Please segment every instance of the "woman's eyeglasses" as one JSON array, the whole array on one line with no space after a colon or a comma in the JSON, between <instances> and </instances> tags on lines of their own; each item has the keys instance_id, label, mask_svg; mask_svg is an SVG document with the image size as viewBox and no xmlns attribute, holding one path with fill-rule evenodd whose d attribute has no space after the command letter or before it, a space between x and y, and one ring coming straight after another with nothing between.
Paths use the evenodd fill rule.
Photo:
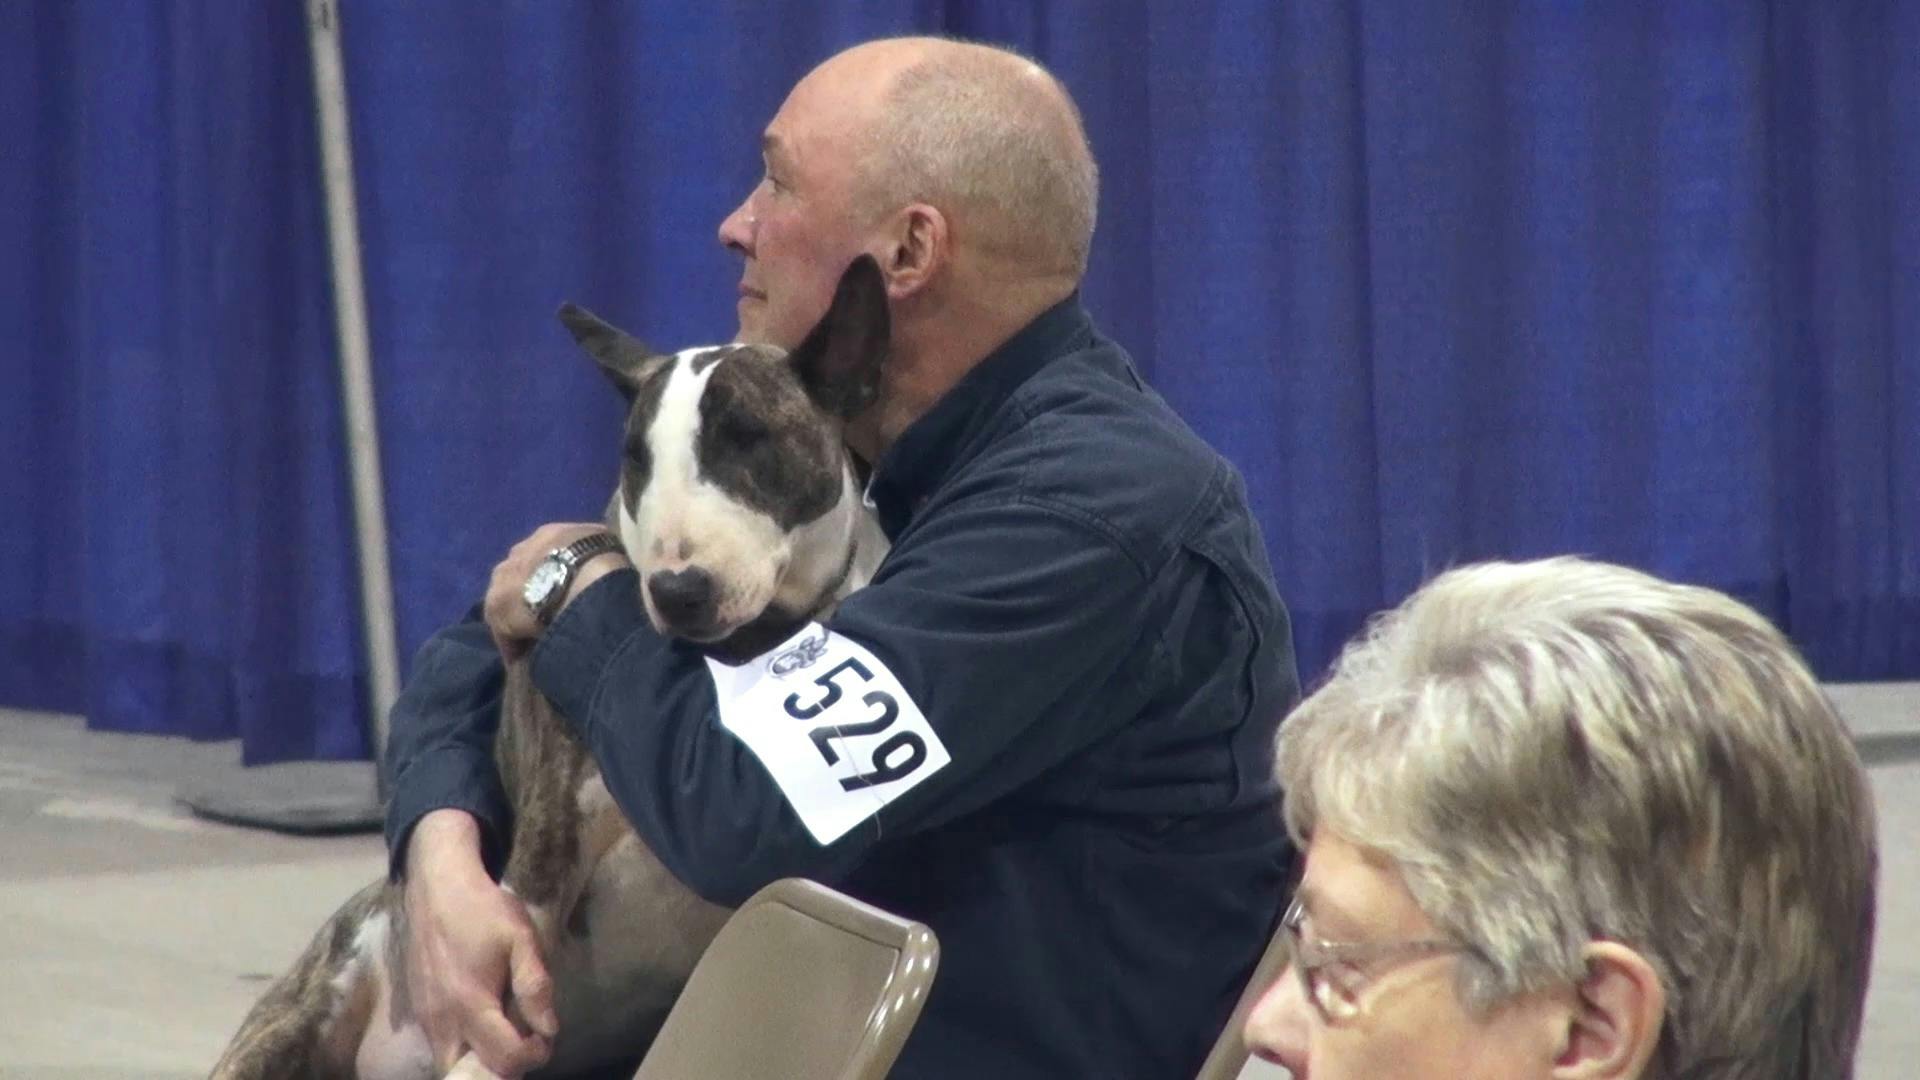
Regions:
<instances>
[{"instance_id":1,"label":"woman's eyeglasses","mask_svg":"<svg viewBox=\"0 0 1920 1080\"><path fill-rule=\"evenodd\" d=\"M1328 1024L1351 1020L1361 1012L1361 993L1372 980L1383 974L1390 964L1433 955L1472 951L1462 944L1439 940L1417 940L1377 943L1339 943L1308 938L1301 927L1306 913L1297 896L1286 911L1282 925L1289 937L1292 950L1292 967L1305 995Z\"/></svg>"}]
</instances>

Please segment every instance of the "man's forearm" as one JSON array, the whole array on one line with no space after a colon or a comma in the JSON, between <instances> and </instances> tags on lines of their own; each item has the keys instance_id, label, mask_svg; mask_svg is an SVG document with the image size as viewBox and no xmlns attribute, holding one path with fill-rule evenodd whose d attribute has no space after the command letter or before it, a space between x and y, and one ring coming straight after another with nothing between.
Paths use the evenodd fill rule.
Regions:
<instances>
[{"instance_id":1,"label":"man's forearm","mask_svg":"<svg viewBox=\"0 0 1920 1080\"><path fill-rule=\"evenodd\" d=\"M390 797L386 825L391 875L401 877L414 828L431 812L448 808L464 812L476 829L476 845L485 864L497 871L511 825L509 809L493 757L493 745L498 726L504 668L484 623L474 617L439 632L418 652L410 677L392 711L389 740L384 761Z\"/></svg>"},{"instance_id":2,"label":"man's forearm","mask_svg":"<svg viewBox=\"0 0 1920 1080\"><path fill-rule=\"evenodd\" d=\"M732 906L777 877L806 876L832 885L857 857L857 845L874 834L871 829L843 844L823 848L809 836L780 790L739 739L713 722L716 698L706 662L696 650L661 637L649 625L631 569L586 588L552 625L531 656L533 679L594 756L611 795L643 841L680 880L708 900Z\"/></svg>"}]
</instances>

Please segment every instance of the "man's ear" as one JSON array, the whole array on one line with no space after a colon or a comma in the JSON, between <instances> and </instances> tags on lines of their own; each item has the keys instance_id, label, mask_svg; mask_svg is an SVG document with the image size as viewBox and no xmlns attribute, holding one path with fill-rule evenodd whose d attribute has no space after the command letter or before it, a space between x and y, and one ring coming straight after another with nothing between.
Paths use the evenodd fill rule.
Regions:
<instances>
[{"instance_id":1,"label":"man's ear","mask_svg":"<svg viewBox=\"0 0 1920 1080\"><path fill-rule=\"evenodd\" d=\"M890 341L890 319L885 280L875 259L863 253L844 272L827 313L788 358L810 398L823 410L842 419L850 419L865 409L877 396L882 366L887 358Z\"/></svg>"},{"instance_id":2,"label":"man's ear","mask_svg":"<svg viewBox=\"0 0 1920 1080\"><path fill-rule=\"evenodd\" d=\"M1597 941L1586 947L1587 973L1577 987L1562 1050L1551 1073L1555 1080L1635 1080L1645 1074L1660 1042L1666 1009L1666 990L1653 966L1639 952L1619 942Z\"/></svg>"},{"instance_id":3,"label":"man's ear","mask_svg":"<svg viewBox=\"0 0 1920 1080\"><path fill-rule=\"evenodd\" d=\"M599 365L602 371L630 405L636 393L642 370L656 355L641 342L577 305L567 302L559 308L558 317L576 341Z\"/></svg>"},{"instance_id":4,"label":"man's ear","mask_svg":"<svg viewBox=\"0 0 1920 1080\"><path fill-rule=\"evenodd\" d=\"M897 300L918 293L934 280L944 268L949 256L950 234L946 217L937 207L923 203L913 203L898 211L889 244L884 251L884 269L890 296Z\"/></svg>"}]
</instances>

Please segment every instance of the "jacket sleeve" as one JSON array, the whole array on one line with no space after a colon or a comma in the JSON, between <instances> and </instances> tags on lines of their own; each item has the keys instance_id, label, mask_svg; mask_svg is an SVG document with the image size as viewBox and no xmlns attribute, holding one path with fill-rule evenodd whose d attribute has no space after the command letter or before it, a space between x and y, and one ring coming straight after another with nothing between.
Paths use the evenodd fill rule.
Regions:
<instances>
[{"instance_id":1,"label":"jacket sleeve","mask_svg":"<svg viewBox=\"0 0 1920 1080\"><path fill-rule=\"evenodd\" d=\"M398 881L404 868L406 845L416 822L431 810L456 807L473 815L482 826L482 857L496 877L501 869L511 826L510 812L493 755L504 679L504 666L476 606L464 620L432 636L415 657L411 675L391 711L388 741L383 763L390 800L386 814L390 877Z\"/></svg>"},{"instance_id":2,"label":"jacket sleeve","mask_svg":"<svg viewBox=\"0 0 1920 1080\"><path fill-rule=\"evenodd\" d=\"M610 573L567 607L533 653L533 680L589 744L615 800L660 859L694 890L715 902L736 904L775 878L797 874L832 883L842 879L883 834L895 837L945 822L992 802L1038 776L1138 712L1151 678L1132 660L1152 653L1145 572L1101 526L1066 509L1019 498L953 507L912 529L869 586L847 598L826 626L874 654L924 715L950 760L831 844L817 843L767 766L720 722L715 682L697 649L657 636L647 624L632 571Z\"/></svg>"}]
</instances>

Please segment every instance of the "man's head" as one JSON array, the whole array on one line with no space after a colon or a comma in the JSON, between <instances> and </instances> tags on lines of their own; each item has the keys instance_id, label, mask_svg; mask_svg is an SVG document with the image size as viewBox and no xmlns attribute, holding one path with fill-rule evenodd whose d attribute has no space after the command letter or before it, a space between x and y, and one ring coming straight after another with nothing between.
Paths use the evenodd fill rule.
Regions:
<instances>
[{"instance_id":1,"label":"man's head","mask_svg":"<svg viewBox=\"0 0 1920 1080\"><path fill-rule=\"evenodd\" d=\"M739 291L740 340L791 347L821 317L841 269L862 252L876 257L894 310L896 355L909 367L937 343L979 358L1035 315L1071 292L1084 271L1097 199L1097 176L1077 111L1058 81L1031 61L1003 49L935 38L900 38L862 44L827 60L797 84L762 136L765 176L720 227L720 241L746 259Z\"/></svg>"},{"instance_id":2,"label":"man's head","mask_svg":"<svg viewBox=\"0 0 1920 1080\"><path fill-rule=\"evenodd\" d=\"M1763 618L1726 596L1602 564L1564 559L1465 568L1438 577L1349 647L1330 680L1283 724L1278 755L1289 829L1309 857L1296 911L1297 962L1253 1010L1248 1042L1312 1080L1402 1075L1410 1060L1426 1075L1472 1078L1821 1078L1849 1076L1871 951L1876 863L1873 809L1862 769L1843 726L1790 646Z\"/></svg>"}]
</instances>

